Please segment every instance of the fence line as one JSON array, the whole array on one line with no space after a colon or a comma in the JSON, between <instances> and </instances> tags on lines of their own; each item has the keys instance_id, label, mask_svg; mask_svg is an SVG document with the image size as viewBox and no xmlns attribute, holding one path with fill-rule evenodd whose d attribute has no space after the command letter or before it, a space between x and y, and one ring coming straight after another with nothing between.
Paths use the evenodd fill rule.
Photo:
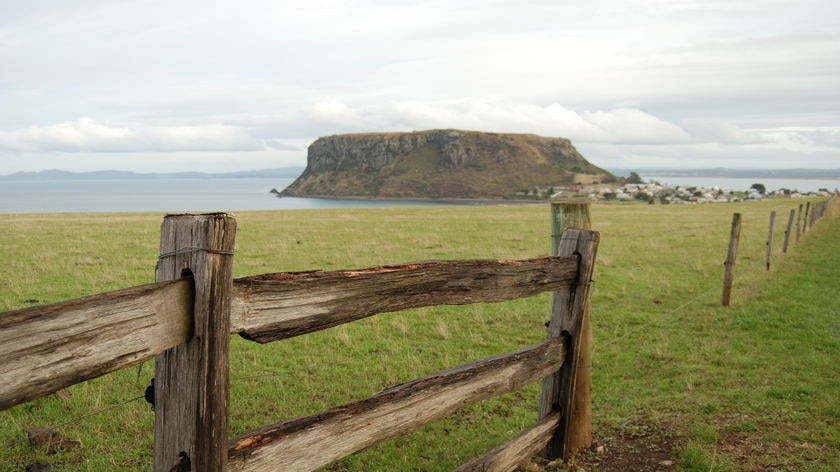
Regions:
<instances>
[{"instance_id":1,"label":"fence line","mask_svg":"<svg viewBox=\"0 0 840 472\"><path fill-rule=\"evenodd\" d=\"M7 361L0 365L0 410L23 403L60 389L156 357L152 395L155 412L154 470L311 470L382 441L406 433L474 401L512 391L528 383L544 378L539 420L535 426L483 457L470 462L458 470L483 470L489 466L506 468L539 452L569 454L575 401L577 365L581 356L580 326L589 306L589 289L599 237L597 232L574 229L563 231L557 256L511 261L479 260L422 262L348 271L280 273L232 279L231 272L236 221L227 214L169 215L163 221L156 283L0 314L0 357ZM232 332L261 343L308 333L377 314L425 306L498 301L525 297L547 291L555 293L548 340L513 352L490 357L388 389L370 397L310 416L279 423L227 439L229 388L228 344Z\"/></svg>"},{"instance_id":2,"label":"fence line","mask_svg":"<svg viewBox=\"0 0 840 472\"><path fill-rule=\"evenodd\" d=\"M40 307L33 307L0 314L0 352L6 365L0 366L0 409L19 404L90 378L150 359L169 346L177 346L196 335L192 322L196 280L192 267L182 267L178 273L188 277L130 288ZM380 313L436 304L447 297L457 298L457 291L482 295L462 302L486 301L499 288L490 289L483 285L471 287L469 278L498 277L492 284L506 285L510 282L517 297L545 291L568 291L579 282L579 268L572 269L566 263L580 264L577 256L566 256L566 262L559 256L519 261L433 261L350 271L285 273L246 277L231 281L231 308L229 333L239 333L245 338L266 342L306 333ZM526 444L535 452L538 448L533 444L548 444L548 431L556 431L563 417L553 408L544 419L510 443L510 449ZM353 303L360 286L381 287L392 283L404 283L356 313L342 312L341 307ZM411 284L432 273L430 280L462 281L448 287L433 286L430 298L419 294L404 306L392 300L419 287ZM180 255L203 258L233 258L232 252L214 248L165 251L161 245L161 264ZM806 206L801 228L803 234L816 224L839 200L834 198ZM505 456L507 449L493 450L483 459L467 463L464 467L483 467ZM322 304L293 295L300 290L326 297ZM328 298L326 287L339 285L344 298ZM546 283L536 289L523 282L532 273L539 274L536 284ZM50 337L37 336L38 345L26 346L44 329L52 333ZM224 467L231 467L232 447L228 443ZM193 456L180 449L176 455L175 463ZM58 355L80 349L86 351L84 356ZM44 356L39 366L24 365L38 356ZM70 375L55 367L65 363L73 369ZM552 350L546 342L527 348ZM317 317L318 310L331 313L327 320ZM377 395L401 395L389 389ZM676 311L693 302L704 293L672 311ZM103 360L107 352L113 353L109 362ZM785 244L792 233L790 229L786 233ZM15 378L25 372L23 382ZM562 358L568 346L563 342ZM791 210L789 221L793 218L795 210ZM559 369L568 364L561 361Z\"/></svg>"},{"instance_id":3,"label":"fence line","mask_svg":"<svg viewBox=\"0 0 840 472\"><path fill-rule=\"evenodd\" d=\"M575 256L511 261L438 261L388 266L350 271L282 273L233 279L230 332L261 343L303 334L380 313L440 304L489 302L528 296L541 292L568 288L576 279ZM151 359L159 352L183 343L190 335L192 277L171 281L164 281L44 306L37 306L6 313L0 317L0 352L8 361L0 372L14 378L0 384L0 409L5 409L91 378ZM68 356L64 351L88 351L85 356ZM378 289L365 298L365 290ZM44 332L59 334L45 338Z\"/></svg>"},{"instance_id":4,"label":"fence line","mask_svg":"<svg viewBox=\"0 0 840 472\"><path fill-rule=\"evenodd\" d=\"M654 318L644 323L638 325L631 329L625 331L620 335L614 337L606 341L598 343L594 348L595 351L610 345L614 344L630 335L638 333L650 327L655 323L660 322L664 316L673 314L693 304L699 300L715 292L718 289L711 289L696 295L684 303L666 312L659 313L657 318Z\"/></svg>"},{"instance_id":5,"label":"fence line","mask_svg":"<svg viewBox=\"0 0 840 472\"><path fill-rule=\"evenodd\" d=\"M803 214L803 204L799 204L799 215L796 219L796 242L798 243L801 235L811 228L828 212L830 208L840 203L840 197L834 195L828 199L812 203L806 201ZM734 280L734 267L737 257L737 253L741 230L741 214L736 212L733 216L732 229L730 236L728 254L725 263L723 290L721 302L721 306L729 306L732 287ZM771 260L773 249L773 240L776 212L772 211L769 218L769 230L766 242L765 271L769 272L771 268ZM793 228L794 214L795 210L790 210L783 246L783 253L787 252L791 232Z\"/></svg>"}]
</instances>

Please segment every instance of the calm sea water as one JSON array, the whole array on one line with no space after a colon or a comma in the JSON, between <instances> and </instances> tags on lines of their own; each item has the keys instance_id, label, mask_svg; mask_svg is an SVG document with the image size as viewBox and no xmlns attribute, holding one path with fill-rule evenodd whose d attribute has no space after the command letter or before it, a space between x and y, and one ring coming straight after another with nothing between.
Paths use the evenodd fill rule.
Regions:
<instances>
[{"instance_id":1,"label":"calm sea water","mask_svg":"<svg viewBox=\"0 0 840 472\"><path fill-rule=\"evenodd\" d=\"M123 212L158 211L167 213L217 211L304 209L355 207L440 205L441 203L415 201L336 200L301 198L278 198L269 192L273 188L281 190L291 183L294 179L272 178L207 178L203 179L156 179L0 181L0 213L85 212ZM768 191L780 188L803 191L815 191L821 188L832 190L840 186L840 179L768 179L681 177L656 177L652 179L664 184L720 187L730 190L747 190L755 183L763 183Z\"/></svg>"},{"instance_id":2,"label":"calm sea water","mask_svg":"<svg viewBox=\"0 0 840 472\"><path fill-rule=\"evenodd\" d=\"M271 178L208 178L204 179L156 179L0 181L0 213L83 212L126 212L157 211L170 213L215 211L234 212L238 210L310 209L323 208L434 205L430 202L398 201L336 200L303 198L278 198L269 191L274 188L281 191L295 179Z\"/></svg>"}]
</instances>

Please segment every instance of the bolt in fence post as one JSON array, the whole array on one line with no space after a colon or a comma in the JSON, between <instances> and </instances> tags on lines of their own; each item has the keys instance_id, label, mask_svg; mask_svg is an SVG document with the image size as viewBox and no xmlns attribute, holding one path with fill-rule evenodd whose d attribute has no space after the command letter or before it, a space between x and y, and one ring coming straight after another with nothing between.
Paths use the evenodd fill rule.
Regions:
<instances>
[{"instance_id":1,"label":"bolt in fence post","mask_svg":"<svg viewBox=\"0 0 840 472\"><path fill-rule=\"evenodd\" d=\"M726 261L724 262L725 268L722 301L722 306L726 307L729 306L734 275L734 269L740 235L741 223L741 213L734 213L733 216L728 253Z\"/></svg>"},{"instance_id":2,"label":"bolt in fence post","mask_svg":"<svg viewBox=\"0 0 840 472\"><path fill-rule=\"evenodd\" d=\"M567 459L573 450L590 447L592 443L592 413L591 396L592 374L592 335L589 292L600 233L581 230L590 228L589 203L564 203L552 202L552 256L569 256L576 255L580 257L577 283L569 289L553 292L552 305L552 315L549 325L549 337L567 336L567 353L566 361L560 371L543 379L539 413L540 419L559 409L562 413L560 425L548 447L541 453L545 458L555 459L560 457Z\"/></svg>"},{"instance_id":3,"label":"bolt in fence post","mask_svg":"<svg viewBox=\"0 0 840 472\"><path fill-rule=\"evenodd\" d=\"M791 232L793 227L793 223L795 215L795 209L791 209L789 215L788 223L786 228L784 241L783 246L783 253L787 253L788 249Z\"/></svg>"},{"instance_id":4,"label":"bolt in fence post","mask_svg":"<svg viewBox=\"0 0 840 472\"><path fill-rule=\"evenodd\" d=\"M154 388L155 426L154 451L154 471L187 470L209 472L224 472L227 467L229 384L229 350L233 252L236 227L235 219L223 213L197 215L183 214L166 216L162 224L157 281L164 281L192 275L193 285L192 337L185 343L163 352L156 359Z\"/></svg>"},{"instance_id":5,"label":"bolt in fence post","mask_svg":"<svg viewBox=\"0 0 840 472\"><path fill-rule=\"evenodd\" d=\"M769 232L768 236L766 257L765 266L766 271L770 271L771 263L771 258L773 245L774 233L774 227L776 215L776 211L772 211L770 215Z\"/></svg>"}]
</instances>

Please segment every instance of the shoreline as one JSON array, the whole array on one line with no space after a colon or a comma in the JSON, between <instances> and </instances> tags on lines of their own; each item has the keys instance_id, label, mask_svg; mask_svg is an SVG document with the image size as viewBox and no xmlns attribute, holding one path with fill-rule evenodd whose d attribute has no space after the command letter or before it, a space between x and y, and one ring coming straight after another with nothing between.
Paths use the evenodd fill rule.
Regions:
<instances>
[{"instance_id":1,"label":"shoreline","mask_svg":"<svg viewBox=\"0 0 840 472\"><path fill-rule=\"evenodd\" d=\"M268 193L274 193L276 197L280 199L291 198L299 198L344 201L368 201L375 202L379 201L412 202L422 202L459 205L535 205L550 203L549 199L516 199L494 198L462 198L448 197L444 198L404 197L349 196L315 195L284 195L273 190Z\"/></svg>"}]
</instances>

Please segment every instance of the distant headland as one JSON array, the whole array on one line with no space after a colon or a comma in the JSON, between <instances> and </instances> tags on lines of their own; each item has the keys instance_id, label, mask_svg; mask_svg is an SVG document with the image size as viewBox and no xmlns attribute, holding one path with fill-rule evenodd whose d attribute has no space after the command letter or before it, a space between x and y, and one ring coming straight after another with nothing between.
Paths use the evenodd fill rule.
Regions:
<instances>
[{"instance_id":1,"label":"distant headland","mask_svg":"<svg viewBox=\"0 0 840 472\"><path fill-rule=\"evenodd\" d=\"M450 129L431 130L400 133L365 133L336 135L319 138L309 146L306 169L294 182L281 192L281 196L347 198L419 198L442 199L527 198L535 188L548 188L579 184L586 185L617 182L618 178L610 172L592 164L579 153L568 139L538 136L533 134L496 133Z\"/></svg>"}]
</instances>

